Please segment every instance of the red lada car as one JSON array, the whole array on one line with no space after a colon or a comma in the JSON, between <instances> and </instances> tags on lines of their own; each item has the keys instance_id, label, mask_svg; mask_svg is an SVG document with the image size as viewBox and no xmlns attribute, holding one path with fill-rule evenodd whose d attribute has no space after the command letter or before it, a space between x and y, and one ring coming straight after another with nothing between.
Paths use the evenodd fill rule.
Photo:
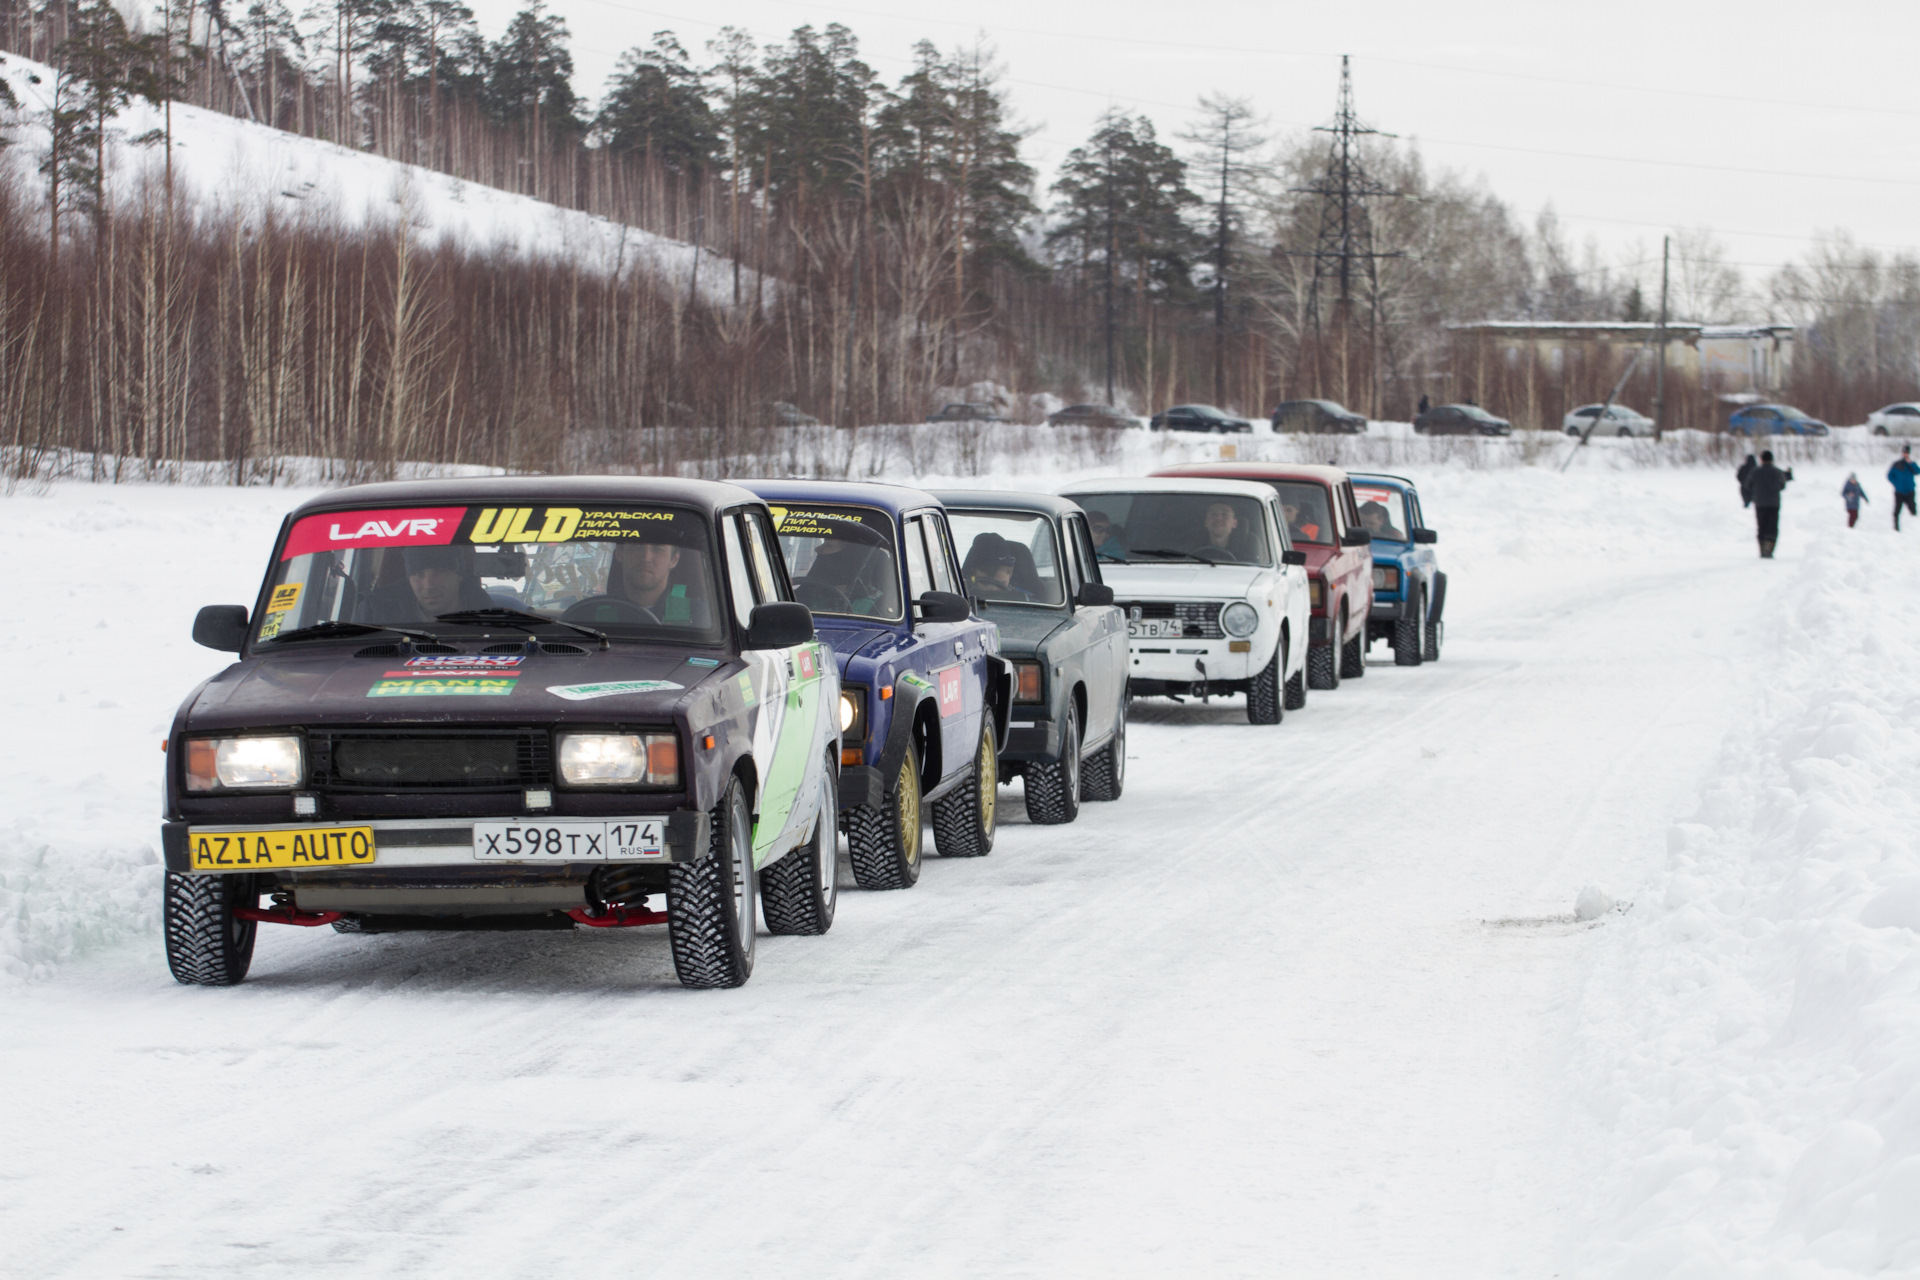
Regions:
<instances>
[{"instance_id":1,"label":"red lada car","mask_svg":"<svg viewBox=\"0 0 1920 1280\"><path fill-rule=\"evenodd\" d=\"M1372 605L1371 533L1361 524L1351 481L1344 470L1335 466L1254 462L1188 463L1153 472L1154 476L1228 478L1268 483L1278 492L1293 546L1306 554L1312 603L1307 671L1309 688L1328 690L1337 688L1342 678L1364 676L1368 620Z\"/></svg>"}]
</instances>

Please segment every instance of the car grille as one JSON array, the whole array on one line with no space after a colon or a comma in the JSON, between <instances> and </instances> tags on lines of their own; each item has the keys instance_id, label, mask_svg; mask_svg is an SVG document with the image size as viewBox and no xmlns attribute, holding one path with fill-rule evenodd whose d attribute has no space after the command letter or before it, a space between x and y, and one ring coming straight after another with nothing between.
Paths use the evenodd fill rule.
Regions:
<instances>
[{"instance_id":1,"label":"car grille","mask_svg":"<svg viewBox=\"0 0 1920 1280\"><path fill-rule=\"evenodd\" d=\"M1118 603L1128 620L1177 619L1182 623L1182 638L1215 639L1223 638L1224 634L1219 624L1219 615L1223 607L1222 602L1181 601L1173 602L1132 601Z\"/></svg>"},{"instance_id":2,"label":"car grille","mask_svg":"<svg viewBox=\"0 0 1920 1280\"><path fill-rule=\"evenodd\" d=\"M315 732L308 737L314 788L336 792L490 791L552 785L549 735L543 730L518 731L421 733L417 731L382 733L349 731Z\"/></svg>"}]
</instances>

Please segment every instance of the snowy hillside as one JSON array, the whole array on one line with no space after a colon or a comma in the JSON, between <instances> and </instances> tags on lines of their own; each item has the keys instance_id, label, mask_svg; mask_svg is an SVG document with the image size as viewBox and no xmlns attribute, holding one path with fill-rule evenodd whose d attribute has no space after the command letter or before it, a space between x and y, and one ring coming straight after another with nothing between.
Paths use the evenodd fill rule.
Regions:
<instances>
[{"instance_id":1,"label":"snowy hillside","mask_svg":"<svg viewBox=\"0 0 1920 1280\"><path fill-rule=\"evenodd\" d=\"M235 211L253 219L270 212L276 217L353 225L409 223L425 242L454 239L482 252L565 258L589 271L648 271L670 280L688 281L697 255L692 245L524 196L177 102L172 109L175 180L205 208ZM16 135L28 175L46 150L53 74L50 68L8 53L0 70L21 106L25 122ZM124 196L165 163L161 149L131 146L128 141L163 127L163 113L138 99L116 119L110 151L109 194ZM732 281L727 259L700 252L701 293L712 302L731 302Z\"/></svg>"},{"instance_id":2,"label":"snowy hillside","mask_svg":"<svg viewBox=\"0 0 1920 1280\"><path fill-rule=\"evenodd\" d=\"M1368 672L1267 729L1248 725L1238 703L1135 703L1126 796L1067 827L1029 828L1003 792L1001 837L989 859L932 861L911 893L846 895L827 938L764 938L753 984L733 993L678 990L661 930L346 937L324 930L266 929L246 987L188 990L168 978L157 937L159 746L178 698L225 662L186 634L198 604L250 598L290 491L64 485L0 500L13 571L0 625L18 639L0 759L0 1073L1 1273L38 1277L231 1272L498 1275L610 1269L609 1240L634 1242L643 1274L820 1276L1859 1276L1920 1271L1920 868L1913 846L1920 529L1895 537L1879 501L1858 531L1843 527L1836 468L1804 466L1788 498L1780 560L1764 562L1722 470L1618 470L1586 461L1572 469L1435 467L1417 472L1451 583L1445 660L1407 671L1376 648ZM1592 922L1572 914L1589 885L1622 902Z\"/></svg>"}]
</instances>

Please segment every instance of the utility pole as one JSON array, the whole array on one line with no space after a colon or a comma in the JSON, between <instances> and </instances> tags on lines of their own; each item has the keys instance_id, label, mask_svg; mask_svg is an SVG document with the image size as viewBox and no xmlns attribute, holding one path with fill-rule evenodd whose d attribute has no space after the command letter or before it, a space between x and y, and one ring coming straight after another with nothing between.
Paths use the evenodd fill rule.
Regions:
<instances>
[{"instance_id":1,"label":"utility pole","mask_svg":"<svg viewBox=\"0 0 1920 1280\"><path fill-rule=\"evenodd\" d=\"M1106 131L1105 156L1105 180L1107 200L1107 243L1105 257L1105 305L1104 328L1105 354L1105 405L1116 408L1114 397L1115 365L1115 324L1114 305L1117 241L1117 194L1114 168L1112 126L1110 120Z\"/></svg>"},{"instance_id":2,"label":"utility pole","mask_svg":"<svg viewBox=\"0 0 1920 1280\"><path fill-rule=\"evenodd\" d=\"M1654 439L1661 440L1664 426L1664 385L1666 366L1667 327L1668 317L1670 236L1663 236L1661 300L1656 331L1656 354L1654 415Z\"/></svg>"},{"instance_id":3,"label":"utility pole","mask_svg":"<svg viewBox=\"0 0 1920 1280\"><path fill-rule=\"evenodd\" d=\"M1310 329L1315 350L1316 395L1327 392L1321 312L1323 290L1333 292L1331 335L1338 348L1337 398L1344 403L1351 399L1351 344L1356 286L1364 282L1368 307L1367 399L1365 410L1370 416L1378 412L1378 382L1376 353L1378 289L1377 260L1405 256L1401 253L1375 251L1367 202L1368 198L1398 196L1367 176L1357 140L1365 136L1394 137L1361 124L1355 111L1348 56L1343 55L1338 103L1334 124L1315 129L1333 135L1322 179L1297 191L1321 197L1320 221L1314 249L1288 256L1311 257L1315 262L1308 303Z\"/></svg>"}]
</instances>

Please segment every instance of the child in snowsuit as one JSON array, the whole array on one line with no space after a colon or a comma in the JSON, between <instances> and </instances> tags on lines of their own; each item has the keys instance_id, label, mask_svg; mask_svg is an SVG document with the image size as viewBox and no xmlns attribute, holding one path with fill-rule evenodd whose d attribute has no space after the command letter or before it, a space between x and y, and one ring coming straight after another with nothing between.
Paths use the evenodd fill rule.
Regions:
<instances>
[{"instance_id":1,"label":"child in snowsuit","mask_svg":"<svg viewBox=\"0 0 1920 1280\"><path fill-rule=\"evenodd\" d=\"M1841 493L1846 508L1849 528L1854 527L1858 518L1860 504L1869 500L1857 477L1857 473L1850 473Z\"/></svg>"},{"instance_id":2,"label":"child in snowsuit","mask_svg":"<svg viewBox=\"0 0 1920 1280\"><path fill-rule=\"evenodd\" d=\"M1743 506L1751 507L1752 503L1748 487L1748 483L1752 474L1756 470L1758 465L1753 454L1748 453L1736 473L1736 479L1742 496Z\"/></svg>"},{"instance_id":3,"label":"child in snowsuit","mask_svg":"<svg viewBox=\"0 0 1920 1280\"><path fill-rule=\"evenodd\" d=\"M1920 468L1911 460L1911 446L1902 446L1902 456L1889 468L1888 477L1894 489L1893 525L1897 532L1900 528L1900 515L1903 507L1910 514L1916 514L1915 495L1916 486L1915 477L1920 474Z\"/></svg>"}]
</instances>

